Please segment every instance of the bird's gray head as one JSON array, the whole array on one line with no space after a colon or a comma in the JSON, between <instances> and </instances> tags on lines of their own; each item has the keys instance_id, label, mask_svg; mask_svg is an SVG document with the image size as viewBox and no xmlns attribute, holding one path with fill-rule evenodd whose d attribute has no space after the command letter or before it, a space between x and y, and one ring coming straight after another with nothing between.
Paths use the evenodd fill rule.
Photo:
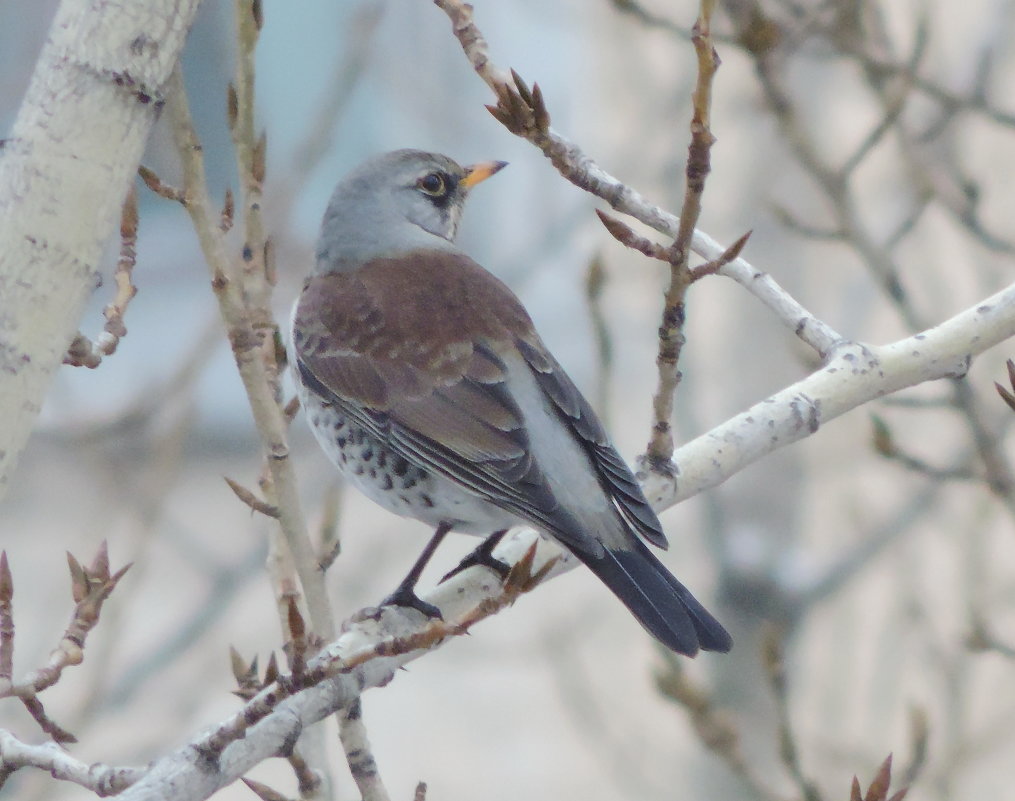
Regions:
<instances>
[{"instance_id":1,"label":"bird's gray head","mask_svg":"<svg viewBox=\"0 0 1015 801\"><path fill-rule=\"evenodd\" d=\"M418 248L452 248L466 197L470 189L505 166L506 162L490 162L464 167L444 155L407 149L386 153L367 161L340 181L333 193L324 217L316 254L318 272L342 272L353 269L373 259L397 255Z\"/></svg>"}]
</instances>

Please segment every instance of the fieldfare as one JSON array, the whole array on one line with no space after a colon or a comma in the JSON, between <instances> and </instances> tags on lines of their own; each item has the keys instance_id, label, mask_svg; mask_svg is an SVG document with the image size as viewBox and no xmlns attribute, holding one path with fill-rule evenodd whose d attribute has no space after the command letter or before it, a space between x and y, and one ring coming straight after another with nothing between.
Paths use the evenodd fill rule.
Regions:
<instances>
[{"instance_id":1,"label":"fieldfare","mask_svg":"<svg viewBox=\"0 0 1015 801\"><path fill-rule=\"evenodd\" d=\"M629 468L616 451L592 408L544 345L520 301L509 288L453 244L468 191L504 166L502 161L463 167L444 155L402 149L367 161L338 184L325 213L316 253L316 265L293 309L290 361L309 423L326 454L352 484L386 509L436 527L435 535L392 599L432 615L440 612L416 598L413 586L442 537L451 529L489 537L468 562L506 567L492 556L492 548L509 527L528 524L559 543L587 565L617 596L649 632L672 651L693 656L699 649L728 652L732 639L714 617L661 565L642 540L665 549L668 540Z\"/></svg>"}]
</instances>

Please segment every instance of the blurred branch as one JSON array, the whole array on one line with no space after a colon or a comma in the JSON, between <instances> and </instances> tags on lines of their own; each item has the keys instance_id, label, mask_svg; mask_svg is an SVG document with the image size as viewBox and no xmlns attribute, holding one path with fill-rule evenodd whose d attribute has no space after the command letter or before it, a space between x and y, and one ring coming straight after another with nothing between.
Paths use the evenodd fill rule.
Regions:
<instances>
[{"instance_id":1,"label":"blurred branch","mask_svg":"<svg viewBox=\"0 0 1015 801\"><path fill-rule=\"evenodd\" d=\"M893 516L874 531L865 535L857 544L837 556L827 567L816 574L789 599L791 616L801 618L817 604L827 599L840 589L846 586L863 570L869 566L891 546L912 531L917 520L932 514L937 507L941 494L940 483L931 481L923 485Z\"/></svg>"},{"instance_id":2,"label":"blurred branch","mask_svg":"<svg viewBox=\"0 0 1015 801\"><path fill-rule=\"evenodd\" d=\"M929 748L929 729L926 711L922 707L910 707L909 723L912 746L912 755L902 774L902 783L908 787L914 783L925 767Z\"/></svg>"},{"instance_id":3,"label":"blurred branch","mask_svg":"<svg viewBox=\"0 0 1015 801\"><path fill-rule=\"evenodd\" d=\"M899 63L885 57L880 57L865 51L860 45L859 41L839 47L842 53L856 59L865 69L883 78L900 78L910 83L915 88L946 108L958 111L967 110L980 114L1001 126L1015 128L1015 113L1002 110L993 105L983 91L973 91L961 92L950 89L920 74L911 63Z\"/></svg>"},{"instance_id":4,"label":"blurred branch","mask_svg":"<svg viewBox=\"0 0 1015 801\"><path fill-rule=\"evenodd\" d=\"M613 6L622 13L626 14L648 26L666 31L686 41L692 40L693 33L682 26L649 10L634 0L611 0Z\"/></svg>"},{"instance_id":5,"label":"blurred branch","mask_svg":"<svg viewBox=\"0 0 1015 801\"><path fill-rule=\"evenodd\" d=\"M786 672L782 639L783 633L771 625L763 635L762 646L762 664L765 670L776 705L779 749L781 759L795 783L804 801L822 801L823 797L814 781L805 775L801 762L790 715L789 704L789 690Z\"/></svg>"},{"instance_id":6,"label":"blurred branch","mask_svg":"<svg viewBox=\"0 0 1015 801\"><path fill-rule=\"evenodd\" d=\"M937 123L917 128L909 123L901 113L913 98L914 83L904 78L888 79L876 70L868 68L863 71L868 87L877 98L885 112L886 127L896 130L900 141L899 151L911 185L918 190L914 216L921 213L927 202L934 200L978 241L989 249L1003 253L1012 253L1015 246L988 231L979 216L978 201L980 194L978 187L967 177L959 162L960 155L955 143L955 129L960 119L957 108L947 104L939 106ZM872 29L871 33L838 38L834 41L854 53L862 45L852 46L853 39L880 56L891 57L889 27L883 15L872 11L866 18L866 25ZM911 54L906 61L907 74L915 74L926 52L929 38L928 16L925 9L917 17ZM976 84L968 90L969 95L984 96L987 73L981 69ZM871 148L859 152L854 164L858 164ZM896 234L888 243L899 241Z\"/></svg>"},{"instance_id":7,"label":"blurred branch","mask_svg":"<svg viewBox=\"0 0 1015 801\"><path fill-rule=\"evenodd\" d=\"M972 651L987 651L996 653L1010 660L1015 660L1015 646L1005 642L998 638L981 614L973 617L972 627L966 638L966 644Z\"/></svg>"},{"instance_id":8,"label":"blurred branch","mask_svg":"<svg viewBox=\"0 0 1015 801\"><path fill-rule=\"evenodd\" d=\"M787 60L773 49L747 51L754 61L755 69L768 109L778 124L791 155L822 192L834 218L830 229L841 232L841 242L852 248L882 288L906 326L912 331L927 327L927 320L917 311L901 278L901 271L890 249L898 239L898 232L881 243L862 218L862 205L853 182L856 170L889 128L898 131L901 142L900 150L908 165L911 181L954 211L955 207L935 177L941 171L942 157L928 154L926 144L910 133L902 113L911 84L905 83L889 92L879 74L867 70L868 88L881 104L881 120L850 158L836 168L821 153L818 137L810 130L789 89ZM962 415L984 467L985 483L1015 520L1015 472L998 444L996 435L984 424L975 395L966 381L954 381L952 387L954 408ZM845 25L839 24L821 29L833 44L857 41L874 42L865 46L887 49L888 36L884 19L873 6L866 14ZM916 26L913 51L908 62L914 71L924 51L927 27L921 17ZM762 12L756 0L746 4L753 12L733 16L734 24L741 26L741 35ZM958 214L966 223L967 230L983 229L977 222L970 223L968 209Z\"/></svg>"},{"instance_id":9,"label":"blurred branch","mask_svg":"<svg viewBox=\"0 0 1015 801\"><path fill-rule=\"evenodd\" d=\"M264 548L250 548L238 562L230 561L219 563L207 554L198 555L206 576L204 594L197 596L190 611L173 629L163 632L159 641L132 661L118 667L108 684L104 699L107 709L122 709L152 680L158 680L159 674L171 664L174 656L184 652L199 641L202 636L219 624L230 603L252 579L262 574L264 561Z\"/></svg>"},{"instance_id":10,"label":"blurred branch","mask_svg":"<svg viewBox=\"0 0 1015 801\"><path fill-rule=\"evenodd\" d=\"M706 689L693 682L687 674L680 660L667 653L662 655L666 662L666 669L657 673L655 677L656 687L663 696L682 707L689 714L692 726L701 743L719 758L733 774L739 778L754 797L763 801L783 801L783 796L767 785L764 779L757 774L745 756L741 747L739 733L726 713L718 705Z\"/></svg>"},{"instance_id":11,"label":"blurred branch","mask_svg":"<svg viewBox=\"0 0 1015 801\"><path fill-rule=\"evenodd\" d=\"M195 320L193 339L186 352L175 365L166 365L166 372L150 384L137 389L133 397L127 400L122 406L90 416L78 415L70 425L49 427L44 433L45 437L76 446L103 442L116 435L136 436L148 429L156 427L160 415L170 410L177 412L188 405L193 396L195 386L208 366L222 340L222 324L217 312L202 323Z\"/></svg>"},{"instance_id":12,"label":"blurred branch","mask_svg":"<svg viewBox=\"0 0 1015 801\"><path fill-rule=\"evenodd\" d=\"M898 445L886 421L877 415L872 415L873 443L875 451L882 457L894 461L907 469L939 482L954 480L969 481L982 479L967 465L943 468L932 465L924 460L904 452Z\"/></svg>"},{"instance_id":13,"label":"blurred branch","mask_svg":"<svg viewBox=\"0 0 1015 801\"><path fill-rule=\"evenodd\" d=\"M611 417L610 388L613 366L613 344L603 306L603 293L607 280L606 268L601 255L597 253L590 259L585 276L585 296L592 324L597 360L596 398L594 406L600 418L608 423Z\"/></svg>"}]
</instances>

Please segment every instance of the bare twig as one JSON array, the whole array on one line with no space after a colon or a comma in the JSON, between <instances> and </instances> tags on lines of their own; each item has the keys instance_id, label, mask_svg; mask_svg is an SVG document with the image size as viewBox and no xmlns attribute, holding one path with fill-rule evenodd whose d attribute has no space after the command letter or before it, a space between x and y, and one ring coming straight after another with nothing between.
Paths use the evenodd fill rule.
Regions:
<instances>
[{"instance_id":1,"label":"bare twig","mask_svg":"<svg viewBox=\"0 0 1015 801\"><path fill-rule=\"evenodd\" d=\"M729 264L736 260L746 245L752 233L748 231L735 241L723 252L713 259L690 269L690 281L693 283L707 276L718 274Z\"/></svg>"},{"instance_id":2,"label":"bare twig","mask_svg":"<svg viewBox=\"0 0 1015 801\"><path fill-rule=\"evenodd\" d=\"M229 477L224 477L224 480L240 501L249 507L253 511L260 513L277 520L279 517L279 511L277 507L267 503L259 498L251 491Z\"/></svg>"},{"instance_id":3,"label":"bare twig","mask_svg":"<svg viewBox=\"0 0 1015 801\"><path fill-rule=\"evenodd\" d=\"M625 223L619 219L596 208L596 213L606 229L616 240L627 247L637 251L648 257L669 263L670 259L669 249L665 246L638 235Z\"/></svg>"},{"instance_id":4,"label":"bare twig","mask_svg":"<svg viewBox=\"0 0 1015 801\"><path fill-rule=\"evenodd\" d=\"M982 480L980 476L967 465L948 468L935 467L924 460L903 451L898 445L886 421L877 415L872 415L873 441L874 449L878 454L899 464L907 469L938 481L958 480L963 481Z\"/></svg>"},{"instance_id":5,"label":"bare twig","mask_svg":"<svg viewBox=\"0 0 1015 801\"><path fill-rule=\"evenodd\" d=\"M319 565L322 573L326 573L340 554L343 545L339 536L339 524L342 508L342 501L344 486L341 482L337 482L325 492L321 520L318 527L319 533Z\"/></svg>"},{"instance_id":6,"label":"bare twig","mask_svg":"<svg viewBox=\"0 0 1015 801\"><path fill-rule=\"evenodd\" d=\"M228 195L224 211L215 214L206 189L203 161L178 73L174 77L170 112L175 137L184 165L183 203L190 214L212 274L212 282L229 335L235 359L265 448L266 466L260 483L265 501L249 505L278 519L284 545L273 535L268 563L276 593L276 601L283 623L294 620L287 610L297 596L296 578L298 574L315 632L324 640L334 637L334 621L301 509L286 438L287 419L283 413L278 365L275 356L276 326L270 307L270 294L274 279L261 211L266 152L265 138L254 131L254 51L263 20L259 0L237 0L235 9L238 31L236 78L228 97L228 115L241 183L240 203L244 226L241 265L238 269L227 257L222 233L233 225L232 197ZM321 733L317 730L311 738L319 751ZM246 503L255 499L249 492Z\"/></svg>"},{"instance_id":7,"label":"bare twig","mask_svg":"<svg viewBox=\"0 0 1015 801\"><path fill-rule=\"evenodd\" d=\"M77 738L72 734L54 721L46 712L44 706L36 695L20 698L26 710L42 731L56 743L62 744L77 743Z\"/></svg>"},{"instance_id":8,"label":"bare twig","mask_svg":"<svg viewBox=\"0 0 1015 801\"><path fill-rule=\"evenodd\" d=\"M907 787L913 784L925 766L928 754L929 734L929 728L926 711L919 707L911 707L910 712L910 734L912 742L912 754L908 763L902 773L902 784Z\"/></svg>"},{"instance_id":9,"label":"bare twig","mask_svg":"<svg viewBox=\"0 0 1015 801\"><path fill-rule=\"evenodd\" d=\"M232 230L235 220L235 202L233 193L229 188L225 192L224 202L222 210L220 214L219 228L222 233L225 234Z\"/></svg>"},{"instance_id":10,"label":"bare twig","mask_svg":"<svg viewBox=\"0 0 1015 801\"><path fill-rule=\"evenodd\" d=\"M671 421L676 390L681 379L678 363L685 340L684 332L686 293L692 279L689 262L691 240L701 212L705 181L711 169L710 152L715 140L710 128L712 81L720 63L711 38L711 19L715 4L713 0L701 0L698 18L693 28L692 39L697 57L697 80L692 96L691 140L685 170L686 180L684 197L676 236L669 250L670 282L665 294L661 321L658 331L659 338L656 362L658 373L657 389L653 397L653 417L651 435L646 448L647 461L657 470L664 469L669 465L674 449Z\"/></svg>"},{"instance_id":11,"label":"bare twig","mask_svg":"<svg viewBox=\"0 0 1015 801\"><path fill-rule=\"evenodd\" d=\"M566 180L609 203L615 210L631 216L667 236L676 237L679 227L678 218L646 200L638 193L605 171L574 144L549 127L549 115L540 92L524 90L505 72L491 63L485 39L475 24L471 6L461 0L434 0L451 20L453 31L477 74L491 87L498 99L498 105L490 111L511 130L537 146ZM843 339L834 329L808 312L767 274L755 268L740 257L723 267L721 274L733 279L767 306L788 329L824 357ZM726 250L705 233L695 230L690 249L707 260L716 259Z\"/></svg>"},{"instance_id":12,"label":"bare twig","mask_svg":"<svg viewBox=\"0 0 1015 801\"><path fill-rule=\"evenodd\" d=\"M263 220L263 185L266 169L266 135L256 133L254 122L254 84L255 76L254 61L257 42L262 24L260 0L235 0L234 14L237 26L237 38L235 80L229 96L229 120L240 183L240 202L244 223L244 244L242 249L243 285L253 328L262 336L277 329L270 312L270 283L265 256L267 241ZM266 358L267 373L273 382L273 390L279 391L274 358Z\"/></svg>"},{"instance_id":13,"label":"bare twig","mask_svg":"<svg viewBox=\"0 0 1015 801\"><path fill-rule=\"evenodd\" d=\"M84 646L90 631L97 623L104 603L129 568L129 564L114 574L110 574L107 547L103 542L90 566L82 566L71 554L67 555L71 574L72 594L76 604L72 619L56 648L51 652L45 665L31 672L19 682L12 681L12 666L14 643L14 627L12 611L13 584L5 553L0 556L0 697L16 697L44 732L56 742L75 742L76 738L48 716L38 694L57 683L66 667L80 664L84 657Z\"/></svg>"},{"instance_id":14,"label":"bare twig","mask_svg":"<svg viewBox=\"0 0 1015 801\"><path fill-rule=\"evenodd\" d=\"M190 746L209 758L219 756L232 743L246 736L250 729L274 712L282 702L307 689L312 688L337 677L348 675L376 660L398 659L436 647L448 638L466 634L474 625L512 604L521 595L532 590L553 573L558 563L558 555L543 556L537 561L538 542L532 542L513 566L502 586L487 591L483 600L454 617L445 614L446 619L431 619L402 633L368 640L362 645L349 649L346 636L332 643L312 657L298 673L279 678L277 682L262 690L239 711ZM382 622L388 607L370 612L364 611L354 619L354 623ZM401 621L407 614L418 620L418 613L395 608L390 613ZM444 587L436 593L446 602L454 597L449 595L454 587ZM337 708L350 706L358 699L357 695L345 698Z\"/></svg>"},{"instance_id":15,"label":"bare twig","mask_svg":"<svg viewBox=\"0 0 1015 801\"><path fill-rule=\"evenodd\" d=\"M165 199L175 202L184 204L188 201L184 190L165 183L161 179L155 172L141 164L138 169L138 174L148 189L157 195Z\"/></svg>"},{"instance_id":16,"label":"bare twig","mask_svg":"<svg viewBox=\"0 0 1015 801\"><path fill-rule=\"evenodd\" d=\"M268 501L278 508L280 525L295 563L315 628L324 638L335 630L330 608L309 540L300 505L286 437L287 422L273 392L273 382L259 346L262 340L251 323L241 288L243 274L237 274L229 258L206 187L201 149L192 125L179 72L173 77L173 87L167 107L184 166L184 204L192 219L212 275L212 282L229 335L237 365L251 404L252 412L262 438L277 497Z\"/></svg>"},{"instance_id":17,"label":"bare twig","mask_svg":"<svg viewBox=\"0 0 1015 801\"><path fill-rule=\"evenodd\" d=\"M679 482L661 472L650 472L642 478L646 496L658 510L718 484L758 458L817 432L826 422L866 402L927 381L964 376L973 357L1015 334L1015 284L927 330L883 346L866 346L855 343L842 343L823 367L680 447L674 454L675 469L680 470Z\"/></svg>"},{"instance_id":18,"label":"bare twig","mask_svg":"<svg viewBox=\"0 0 1015 801\"><path fill-rule=\"evenodd\" d=\"M297 779L298 788L301 798L312 798L321 789L322 781L320 772L312 767L303 757L301 753L295 749L286 757Z\"/></svg>"},{"instance_id":19,"label":"bare twig","mask_svg":"<svg viewBox=\"0 0 1015 801\"><path fill-rule=\"evenodd\" d=\"M55 649L51 652L45 665L31 672L17 683L0 676L0 697L31 698L56 683L66 667L80 664L84 657L84 645L90 632L98 622L103 604L132 565L127 564L115 573L110 573L107 544L103 542L90 566L82 566L71 554L67 555L72 581L72 593L76 604L72 618Z\"/></svg>"},{"instance_id":20,"label":"bare twig","mask_svg":"<svg viewBox=\"0 0 1015 801\"><path fill-rule=\"evenodd\" d=\"M102 332L94 342L80 332L70 344L63 363L74 366L98 367L104 357L113 354L127 331L123 317L129 304L138 291L132 280L132 274L136 261L136 247L138 223L136 191L131 187L124 202L120 227L121 246L120 255L114 274L116 289L113 301L104 308L105 325Z\"/></svg>"},{"instance_id":21,"label":"bare twig","mask_svg":"<svg viewBox=\"0 0 1015 801\"><path fill-rule=\"evenodd\" d=\"M86 764L68 754L61 746L54 742L47 742L39 744L27 744L16 738L11 732L0 729L0 788L6 777L20 768L31 767L45 771L57 779L75 783L102 797L115 795L131 785L145 773L145 768L115 767L98 763Z\"/></svg>"}]
</instances>

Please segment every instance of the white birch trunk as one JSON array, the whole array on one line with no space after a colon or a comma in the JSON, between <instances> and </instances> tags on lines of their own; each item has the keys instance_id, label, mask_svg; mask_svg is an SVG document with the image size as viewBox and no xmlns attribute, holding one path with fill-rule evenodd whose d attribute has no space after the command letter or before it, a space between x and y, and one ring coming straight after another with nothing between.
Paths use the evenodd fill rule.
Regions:
<instances>
[{"instance_id":1,"label":"white birch trunk","mask_svg":"<svg viewBox=\"0 0 1015 801\"><path fill-rule=\"evenodd\" d=\"M50 380L78 327L83 306L96 281L96 266L103 244L116 227L122 202L139 162L148 134L164 102L162 93L181 50L200 0L138 0L114 4L93 0L64 0L58 10L12 131L0 154L0 500L35 421Z\"/></svg>"}]
</instances>

